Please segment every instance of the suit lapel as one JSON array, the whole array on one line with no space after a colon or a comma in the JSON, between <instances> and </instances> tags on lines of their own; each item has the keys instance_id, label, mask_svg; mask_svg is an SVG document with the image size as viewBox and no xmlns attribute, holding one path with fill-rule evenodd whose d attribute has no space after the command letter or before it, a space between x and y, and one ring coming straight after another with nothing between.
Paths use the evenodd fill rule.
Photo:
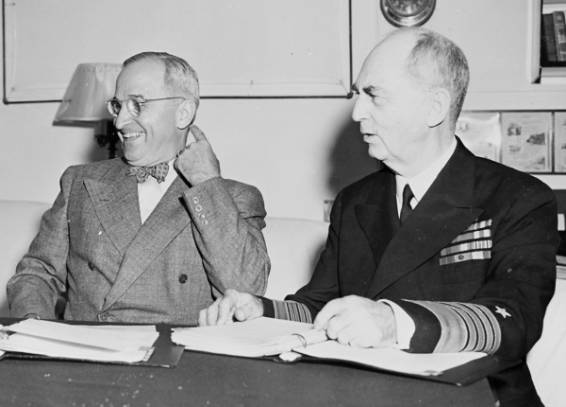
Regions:
<instances>
[{"instance_id":1,"label":"suit lapel","mask_svg":"<svg viewBox=\"0 0 566 407\"><path fill-rule=\"evenodd\" d=\"M356 218L370 245L376 268L384 251L391 240L397 232L399 225L395 196L395 179L394 174L387 169L382 169L376 180L366 203L356 205L355 210ZM364 275L360 276L359 280L369 282L372 280L375 270L363 270Z\"/></svg>"},{"instance_id":2,"label":"suit lapel","mask_svg":"<svg viewBox=\"0 0 566 407\"><path fill-rule=\"evenodd\" d=\"M118 299L160 254L173 239L191 222L182 200L183 192L187 185L178 176L141 228L128 248L125 254L118 276L107 297L104 306L108 307Z\"/></svg>"},{"instance_id":3,"label":"suit lapel","mask_svg":"<svg viewBox=\"0 0 566 407\"><path fill-rule=\"evenodd\" d=\"M368 293L371 298L375 298L382 291L408 273L414 270L437 253L451 242L455 236L471 224L484 210L473 206L474 172L474 163L473 156L459 143L457 149L405 223L399 229L384 252Z\"/></svg>"},{"instance_id":4,"label":"suit lapel","mask_svg":"<svg viewBox=\"0 0 566 407\"><path fill-rule=\"evenodd\" d=\"M134 177L129 177L126 175L127 165L120 161L116 161L117 165L113 166L101 179L84 178L84 184L93 203L94 208L105 231L120 253L124 253L141 226L137 189L137 184Z\"/></svg>"}]
</instances>

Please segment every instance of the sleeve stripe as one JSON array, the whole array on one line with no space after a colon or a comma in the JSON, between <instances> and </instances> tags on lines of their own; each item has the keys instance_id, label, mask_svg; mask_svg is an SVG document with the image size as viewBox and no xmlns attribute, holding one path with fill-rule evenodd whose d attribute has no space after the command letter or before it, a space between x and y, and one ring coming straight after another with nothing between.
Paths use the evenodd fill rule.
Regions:
<instances>
[{"instance_id":1,"label":"sleeve stripe","mask_svg":"<svg viewBox=\"0 0 566 407\"><path fill-rule=\"evenodd\" d=\"M500 341L500 332L498 323L491 312L484 306L461 303L446 303L453 307L458 313L458 310L464 311L472 320L475 328L469 332L471 337L474 333L477 337L475 343L469 340L467 346L464 347L463 351L481 351L489 353L495 352L499 346L497 339L499 336L499 343Z\"/></svg>"},{"instance_id":2,"label":"sleeve stripe","mask_svg":"<svg viewBox=\"0 0 566 407\"><path fill-rule=\"evenodd\" d=\"M478 349L483 349L486 347L487 337L488 333L480 315L476 314L475 311L465 304L457 303L450 304L444 304L453 308L453 309L465 323L468 335L467 340L462 349L462 351L474 351Z\"/></svg>"},{"instance_id":3,"label":"sleeve stripe","mask_svg":"<svg viewBox=\"0 0 566 407\"><path fill-rule=\"evenodd\" d=\"M485 327L487 333L486 336L486 341L485 348L487 353L493 353L498 350L500 345L501 339L501 332L499 323L495 317L486 307L483 307L478 310L483 314L484 318L490 321L489 325ZM494 331L492 335L489 334L490 330ZM482 319L483 324L484 319Z\"/></svg>"},{"instance_id":4,"label":"sleeve stripe","mask_svg":"<svg viewBox=\"0 0 566 407\"><path fill-rule=\"evenodd\" d=\"M283 319L297 321L301 322L312 323L312 317L310 311L307 306L301 303L294 301L288 301L272 300L273 304L274 312L274 317L278 319Z\"/></svg>"},{"instance_id":5,"label":"sleeve stripe","mask_svg":"<svg viewBox=\"0 0 566 407\"><path fill-rule=\"evenodd\" d=\"M429 310L438 320L441 326L441 330L440 337L434 351L441 352L478 351L489 353L494 353L499 348L501 341L501 330L496 318L485 306L471 303L416 301L411 301Z\"/></svg>"}]
</instances>

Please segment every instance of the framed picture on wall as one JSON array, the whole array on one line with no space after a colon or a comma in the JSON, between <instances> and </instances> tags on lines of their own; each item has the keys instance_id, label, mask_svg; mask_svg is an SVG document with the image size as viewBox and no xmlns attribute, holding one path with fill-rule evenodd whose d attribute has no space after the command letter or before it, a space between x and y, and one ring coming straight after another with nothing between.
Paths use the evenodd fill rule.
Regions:
<instances>
[{"instance_id":1,"label":"framed picture on wall","mask_svg":"<svg viewBox=\"0 0 566 407\"><path fill-rule=\"evenodd\" d=\"M61 100L77 64L88 62L120 63L130 56L145 50L165 51L185 58L198 72L202 98L278 98L299 97L350 98L352 79L352 51L351 0L248 0L244 1L224 0L159 1L151 0L51 0L12 0L3 2L4 78L4 103L44 102Z\"/></svg>"},{"instance_id":2,"label":"framed picture on wall","mask_svg":"<svg viewBox=\"0 0 566 407\"><path fill-rule=\"evenodd\" d=\"M552 172L552 156L551 152L552 148L551 140L552 128L552 113L548 112L506 112L501 114L502 141L501 148L501 163L522 171L536 173Z\"/></svg>"},{"instance_id":3,"label":"framed picture on wall","mask_svg":"<svg viewBox=\"0 0 566 407\"><path fill-rule=\"evenodd\" d=\"M555 112L554 115L554 171L560 173L566 173L566 112Z\"/></svg>"},{"instance_id":4,"label":"framed picture on wall","mask_svg":"<svg viewBox=\"0 0 566 407\"><path fill-rule=\"evenodd\" d=\"M458 119L456 126L456 133L465 146L477 156L487 158L494 161L500 161L501 134L500 115L498 112L463 112Z\"/></svg>"}]
</instances>

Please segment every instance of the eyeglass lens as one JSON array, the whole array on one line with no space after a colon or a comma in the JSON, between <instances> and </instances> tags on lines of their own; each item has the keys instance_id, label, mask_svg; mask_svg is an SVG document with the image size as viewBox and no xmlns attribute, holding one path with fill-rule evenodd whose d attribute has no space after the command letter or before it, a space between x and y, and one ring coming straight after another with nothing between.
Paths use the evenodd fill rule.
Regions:
<instances>
[{"instance_id":1,"label":"eyeglass lens","mask_svg":"<svg viewBox=\"0 0 566 407\"><path fill-rule=\"evenodd\" d=\"M125 99L125 104L128 111L131 115L135 117L139 116L141 111L141 107L140 102L132 98ZM112 116L117 117L121 111L123 103L116 98L112 98L112 99L108 101L108 109Z\"/></svg>"}]
</instances>

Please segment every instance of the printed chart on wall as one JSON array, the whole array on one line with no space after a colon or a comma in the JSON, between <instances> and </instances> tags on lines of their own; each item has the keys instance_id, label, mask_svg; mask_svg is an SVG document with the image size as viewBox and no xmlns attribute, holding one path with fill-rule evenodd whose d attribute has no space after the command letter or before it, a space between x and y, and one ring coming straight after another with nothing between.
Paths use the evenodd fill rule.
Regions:
<instances>
[{"instance_id":1,"label":"printed chart on wall","mask_svg":"<svg viewBox=\"0 0 566 407\"><path fill-rule=\"evenodd\" d=\"M566 112L555 112L554 116L554 168L555 172L560 173L566 173Z\"/></svg>"},{"instance_id":2,"label":"printed chart on wall","mask_svg":"<svg viewBox=\"0 0 566 407\"><path fill-rule=\"evenodd\" d=\"M501 142L500 114L496 112L463 112L458 119L456 126L456 133L460 138L466 147L472 151L475 155L495 161L499 161Z\"/></svg>"},{"instance_id":3,"label":"printed chart on wall","mask_svg":"<svg viewBox=\"0 0 566 407\"><path fill-rule=\"evenodd\" d=\"M133 54L143 51L166 51L185 58L198 72L201 83L201 96L206 97L345 97L349 95L352 80L351 53L350 0L193 0L189 1L177 0L164 1L150 0L4 0L4 99L7 103L60 100L77 65L90 62L120 63Z\"/></svg>"},{"instance_id":4,"label":"printed chart on wall","mask_svg":"<svg viewBox=\"0 0 566 407\"><path fill-rule=\"evenodd\" d=\"M510 112L501 114L502 130L502 142L501 157L502 163L522 171L529 172L550 172L552 169L551 155L552 146L551 141L552 117L552 113L548 112Z\"/></svg>"}]
</instances>

